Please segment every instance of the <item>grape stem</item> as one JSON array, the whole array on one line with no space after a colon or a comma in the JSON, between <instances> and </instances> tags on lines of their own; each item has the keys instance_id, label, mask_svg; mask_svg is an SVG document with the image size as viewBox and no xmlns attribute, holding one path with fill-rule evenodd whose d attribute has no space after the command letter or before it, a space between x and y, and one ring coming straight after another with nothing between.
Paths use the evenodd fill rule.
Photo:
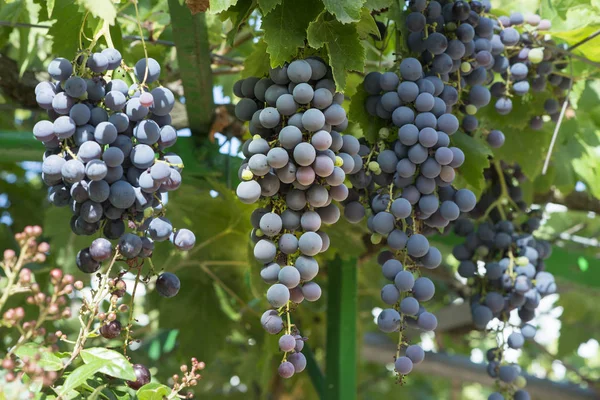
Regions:
<instances>
[{"instance_id":1,"label":"grape stem","mask_svg":"<svg viewBox=\"0 0 600 400\"><path fill-rule=\"evenodd\" d=\"M139 282L143 264L142 262L141 264L137 266L138 270L135 281L134 286L131 297L129 307L129 312L128 323L125 329L126 333L126 337L123 346L123 354L126 355L127 350L127 346L131 340L131 329L133 321L134 303L135 296L137 288Z\"/></svg>"},{"instance_id":2,"label":"grape stem","mask_svg":"<svg viewBox=\"0 0 600 400\"><path fill-rule=\"evenodd\" d=\"M138 5L138 0L131 0L134 5L136 16L136 20L138 28L140 33L140 37L143 49L146 62L145 64L144 77L141 83L140 82L140 87L143 87L145 85L148 75L149 66L148 59L148 54L143 32L140 19Z\"/></svg>"},{"instance_id":3,"label":"grape stem","mask_svg":"<svg viewBox=\"0 0 600 400\"><path fill-rule=\"evenodd\" d=\"M79 319L81 326L80 331L70 358L63 367L63 372L72 363L79 354L83 348L87 339L92 331L91 328L99 309L99 305L110 292L110 288L108 284L108 279L111 271L120 253L117 249L106 271L100 278L101 281L98 289L93 296L90 304L84 301L85 307L89 313L87 317L88 319L87 323L83 321L83 316L86 312L82 309L80 312ZM61 398L60 395L57 400Z\"/></svg>"}]
</instances>

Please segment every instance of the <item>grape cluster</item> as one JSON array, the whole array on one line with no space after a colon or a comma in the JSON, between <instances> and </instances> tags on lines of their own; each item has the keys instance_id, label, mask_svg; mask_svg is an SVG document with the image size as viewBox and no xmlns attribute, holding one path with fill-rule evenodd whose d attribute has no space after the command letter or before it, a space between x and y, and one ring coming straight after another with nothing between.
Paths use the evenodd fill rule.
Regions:
<instances>
[{"instance_id":1,"label":"grape cluster","mask_svg":"<svg viewBox=\"0 0 600 400\"><path fill-rule=\"evenodd\" d=\"M462 116L461 126L466 133L474 133L480 128L476 113L491 102L492 96L496 97L495 108L503 116L512 110L512 96L522 96L531 91L540 92L547 90L547 82L556 87L558 97L564 97L563 91L569 88L571 81L560 73L567 65L549 45L554 46L554 42L545 38L544 33L551 28L551 23L537 15L531 15L526 18L517 11L508 16L496 17L490 13L491 5L490 1L429 1L415 0L410 2L410 10L406 19L406 26L410 33L407 39L409 49L419 57L429 74L437 76L455 90L448 89L445 98L447 105L457 105L457 113ZM490 147L501 147L506 139L500 130L486 130L483 132ZM549 99L544 108L554 121L558 116L558 102L554 99ZM540 129L544 123L540 116L533 118L530 123L531 129Z\"/></svg>"},{"instance_id":2,"label":"grape cluster","mask_svg":"<svg viewBox=\"0 0 600 400\"><path fill-rule=\"evenodd\" d=\"M546 241L534 238L533 234L540 225L540 218L532 213L519 225L515 220L507 219L518 214L514 213L508 217L487 212L483 215L489 218L477 226L469 219L459 219L454 226L455 234L466 238L464 242L453 249L453 256L460 261L457 274L469 280L469 285L472 289L471 302L471 311L474 325L479 329L485 329L489 322L496 318L503 323L507 324L511 311L516 310L522 322L520 330L512 332L505 343L501 339L499 346L487 351L488 372L491 377L497 379L502 390L508 398L520 400L529 399L528 393L524 390L525 382L519 366L506 363L503 359L504 348L520 349L524 344L526 339L533 339L537 329L529 323L535 316L535 310L538 306L542 297L556 292L556 285L553 275L545 270L544 260L551 255L551 245ZM506 169L502 171L503 182L511 182L514 177L514 170ZM484 208L496 207L486 199L490 198L486 194L482 197ZM505 398L501 393L496 392L490 396L490 400L501 400ZM489 191L499 190L500 184L493 184ZM496 182L500 181L496 171L491 177ZM480 261L484 263L483 269L477 265ZM519 211L521 207L515 204L515 210Z\"/></svg>"},{"instance_id":3,"label":"grape cluster","mask_svg":"<svg viewBox=\"0 0 600 400\"><path fill-rule=\"evenodd\" d=\"M160 65L152 58L139 60L132 70L138 82L128 86L123 80L110 78L120 69L128 69L117 50L108 48L101 52L81 54L74 63L64 58L56 58L48 65L48 72L54 81L45 81L38 84L35 91L38 104L47 111L49 119L39 121L33 128L34 137L43 143L46 149L42 166L42 179L50 187L48 198L56 207L68 207L72 210L71 228L75 234L89 236L101 230L106 239L98 239L77 254L76 264L85 273L95 273L100 267L101 262L110 259L114 251L110 240L118 240L118 254L125 259L146 258L152 255L155 241L170 240L178 250L190 250L194 245L196 236L188 229L175 229L165 215L161 194L178 189L181 183L182 159L167 149L177 141L177 132L170 124L170 114L175 102L174 94L167 88L154 84L152 89L148 86L157 81L160 74ZM157 282L158 293L172 295L174 286L179 287L179 282L169 279L166 290ZM126 232L126 226L134 232Z\"/></svg>"},{"instance_id":4,"label":"grape cluster","mask_svg":"<svg viewBox=\"0 0 600 400\"><path fill-rule=\"evenodd\" d=\"M346 129L348 122L342 103L345 97L336 91L329 66L321 59L312 57L270 70L268 78L249 77L234 84L234 93L242 99L236 104L235 113L241 121L249 121L249 131L254 136L243 144L243 153L246 158L239 170L240 183L235 191L242 202L249 204L260 201L264 205L254 211L251 218L253 229L250 237L254 243L254 257L264 266L260 274L266 283L271 284L265 296L273 308L266 311L261 319L263 327L271 334L285 333L280 339L280 349L285 352L284 361L279 368L280 376L287 378L304 369L306 361L301 351L301 339L294 337L289 317L290 308L304 301L317 301L321 296L321 288L314 280L320 269L315 256L327 250L330 243L329 237L321 229L322 225L334 224L340 218L340 209L332 201L344 201L347 196L346 175L362 169L362 158L358 155L359 143L354 137L340 134ZM288 314L286 321L281 317Z\"/></svg>"},{"instance_id":5,"label":"grape cluster","mask_svg":"<svg viewBox=\"0 0 600 400\"><path fill-rule=\"evenodd\" d=\"M393 283L385 284L381 293L382 301L391 307L382 311L376 320L381 331L388 332L403 330L409 324L426 331L433 331L437 325L436 317L425 310L421 303L430 300L435 292L434 284L429 278L421 276L420 268L433 269L440 265L443 257L438 249L430 245L424 233L427 229L442 228L458 218L462 212L470 212L477 202L474 194L466 189L456 190L451 186L455 176L455 169L463 164L465 156L459 148L450 146L450 138L459 128L459 120L447 111L452 109L447 102L448 93L457 91L435 76L424 76L422 64L416 58L406 58L400 64L400 77L392 72L371 72L365 78L363 86L369 95L365 104L368 114L384 119L388 125L380 130L378 142L370 147L363 143L358 150L363 160L363 168L348 177L353 186L345 203L344 215L350 222L357 223L366 216L365 203L371 212L366 223L372 233L371 240L375 245L381 243L384 237L390 250L381 253L379 259L384 277ZM417 344L406 347L405 355L397 357L395 368L402 377L424 359L424 352Z\"/></svg>"}]
</instances>

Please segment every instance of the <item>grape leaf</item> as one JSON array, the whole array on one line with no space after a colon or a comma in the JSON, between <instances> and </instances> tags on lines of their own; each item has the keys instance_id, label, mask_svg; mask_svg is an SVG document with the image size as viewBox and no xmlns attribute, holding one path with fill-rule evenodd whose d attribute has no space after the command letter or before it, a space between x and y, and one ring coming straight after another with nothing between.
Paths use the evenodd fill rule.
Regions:
<instances>
[{"instance_id":1,"label":"grape leaf","mask_svg":"<svg viewBox=\"0 0 600 400\"><path fill-rule=\"evenodd\" d=\"M303 47L306 36L306 32L310 22L316 18L322 9L322 3L318 0L308 0L304 1L290 0L284 0L276 8L263 18L262 27L264 31L264 39L267 44L267 51L270 56L270 63L272 67L280 66L291 59L295 56L299 47Z\"/></svg>"},{"instance_id":2,"label":"grape leaf","mask_svg":"<svg viewBox=\"0 0 600 400\"><path fill-rule=\"evenodd\" d=\"M102 361L102 367L98 371L113 377L128 380L135 380L136 378L133 368L129 361L121 354L116 351L100 347L95 348L89 348L81 351L81 357L86 364L90 364L98 361Z\"/></svg>"},{"instance_id":3,"label":"grape leaf","mask_svg":"<svg viewBox=\"0 0 600 400\"><path fill-rule=\"evenodd\" d=\"M270 67L268 58L265 56L267 45L263 40L259 40L254 47L253 52L245 59L244 64L244 69L242 72L242 77L246 78L252 76L260 77L265 75L269 71L269 67Z\"/></svg>"},{"instance_id":4,"label":"grape leaf","mask_svg":"<svg viewBox=\"0 0 600 400\"><path fill-rule=\"evenodd\" d=\"M361 130L363 135L369 143L374 143L377 141L379 129L384 126L384 122L381 118L373 117L366 111L365 102L369 95L364 89L363 85L359 85L356 89L356 93L352 97L349 110L349 120L355 123L357 123Z\"/></svg>"},{"instance_id":5,"label":"grape leaf","mask_svg":"<svg viewBox=\"0 0 600 400\"><path fill-rule=\"evenodd\" d=\"M258 0L258 2L259 6L262 11L263 15L267 15L270 12L277 6L281 4L282 0Z\"/></svg>"},{"instance_id":6,"label":"grape leaf","mask_svg":"<svg viewBox=\"0 0 600 400\"><path fill-rule=\"evenodd\" d=\"M227 34L227 42L229 45L233 45L235 38L241 27L245 22L248 18L253 10L255 5L252 0L242 0L237 2L237 4L229 9L225 12L221 14L221 19L225 20L230 18L233 27Z\"/></svg>"},{"instance_id":7,"label":"grape leaf","mask_svg":"<svg viewBox=\"0 0 600 400\"><path fill-rule=\"evenodd\" d=\"M485 187L485 180L483 176L483 170L489 167L490 163L488 157L492 155L491 150L479 140L459 131L450 137L452 145L461 149L465 155L465 162L458 170L457 174L463 177L465 182L470 186L475 194L479 195Z\"/></svg>"},{"instance_id":8,"label":"grape leaf","mask_svg":"<svg viewBox=\"0 0 600 400\"><path fill-rule=\"evenodd\" d=\"M336 16L337 20L344 24L353 22L357 22L361 17L361 9L363 4L366 0L323 0L325 7L328 11Z\"/></svg>"},{"instance_id":9,"label":"grape leaf","mask_svg":"<svg viewBox=\"0 0 600 400\"><path fill-rule=\"evenodd\" d=\"M379 28L378 28L374 18L367 9L363 8L361 13L361 17L360 21L356 24L356 28L358 32L361 39L366 39L370 33L375 36L379 39L381 39L380 34Z\"/></svg>"},{"instance_id":10,"label":"grape leaf","mask_svg":"<svg viewBox=\"0 0 600 400\"><path fill-rule=\"evenodd\" d=\"M79 10L79 6L70 0L56 0L53 14L53 18L57 20L47 32L53 37L52 48L52 53L65 56L67 58L73 57L77 50L78 42L73 36L74 32L79 32L84 16Z\"/></svg>"},{"instance_id":11,"label":"grape leaf","mask_svg":"<svg viewBox=\"0 0 600 400\"><path fill-rule=\"evenodd\" d=\"M363 5L369 10L380 10L391 6L393 2L393 0L366 0L365 4Z\"/></svg>"},{"instance_id":12,"label":"grape leaf","mask_svg":"<svg viewBox=\"0 0 600 400\"><path fill-rule=\"evenodd\" d=\"M355 25L343 25L340 21L328 19L328 13L322 13L316 21L311 22L308 28L308 42L310 46L317 48L326 47L329 58L329 63L332 68L334 78L338 91L343 92L346 85L346 75L350 70L362 72L364 70L365 50L359 37L357 29Z\"/></svg>"},{"instance_id":13,"label":"grape leaf","mask_svg":"<svg viewBox=\"0 0 600 400\"><path fill-rule=\"evenodd\" d=\"M79 0L80 4L94 16L98 18L102 19L112 25L115 23L116 15L116 9L114 4L112 0ZM50 14L50 10L48 13Z\"/></svg>"},{"instance_id":14,"label":"grape leaf","mask_svg":"<svg viewBox=\"0 0 600 400\"><path fill-rule=\"evenodd\" d=\"M239 0L211 0L210 2L210 6L208 12L211 14L217 14L227 10L231 7L236 5L238 1Z\"/></svg>"}]
</instances>

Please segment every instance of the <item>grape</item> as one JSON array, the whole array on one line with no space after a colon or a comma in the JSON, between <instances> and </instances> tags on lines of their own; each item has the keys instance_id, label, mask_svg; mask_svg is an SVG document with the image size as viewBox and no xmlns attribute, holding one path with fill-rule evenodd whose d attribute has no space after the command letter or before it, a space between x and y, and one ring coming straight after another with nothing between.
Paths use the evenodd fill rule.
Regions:
<instances>
[{"instance_id":1,"label":"grape","mask_svg":"<svg viewBox=\"0 0 600 400\"><path fill-rule=\"evenodd\" d=\"M403 356L397 358L394 365L395 370L400 374L403 375L409 374L412 371L413 367L413 363L410 358L406 357L407 356Z\"/></svg>"},{"instance_id":2,"label":"grape","mask_svg":"<svg viewBox=\"0 0 600 400\"><path fill-rule=\"evenodd\" d=\"M381 292L381 297L383 302L389 305L395 305L398 301L400 297L400 294L398 290L395 286L391 284L386 284L383 288Z\"/></svg>"},{"instance_id":3,"label":"grape","mask_svg":"<svg viewBox=\"0 0 600 400\"><path fill-rule=\"evenodd\" d=\"M266 128L273 128L279 124L281 118L279 113L276 108L272 107L267 107L260 112L259 119L262 126Z\"/></svg>"},{"instance_id":4,"label":"grape","mask_svg":"<svg viewBox=\"0 0 600 400\"><path fill-rule=\"evenodd\" d=\"M69 112L69 117L71 118L75 125L84 125L88 123L90 119L91 115L91 111L85 104L80 103L74 105ZM66 118L64 117L59 117L57 120L61 118Z\"/></svg>"},{"instance_id":5,"label":"grape","mask_svg":"<svg viewBox=\"0 0 600 400\"><path fill-rule=\"evenodd\" d=\"M531 398L528 392L524 390L521 389L516 391L515 392L513 396L514 400L530 400Z\"/></svg>"},{"instance_id":6,"label":"grape","mask_svg":"<svg viewBox=\"0 0 600 400\"><path fill-rule=\"evenodd\" d=\"M267 283L276 283L278 280L278 276L280 269L279 265L276 263L270 263L265 267L261 270L260 274L262 279Z\"/></svg>"},{"instance_id":7,"label":"grape","mask_svg":"<svg viewBox=\"0 0 600 400\"><path fill-rule=\"evenodd\" d=\"M127 385L133 389L136 390L147 384L151 381L151 375L149 370L144 366L140 364L133 364L133 370L136 377L136 381L126 381Z\"/></svg>"},{"instance_id":8,"label":"grape","mask_svg":"<svg viewBox=\"0 0 600 400\"><path fill-rule=\"evenodd\" d=\"M397 311L393 309L385 309L377 316L377 324L380 330L387 333L395 332L399 329L401 317Z\"/></svg>"},{"instance_id":9,"label":"grape","mask_svg":"<svg viewBox=\"0 0 600 400\"><path fill-rule=\"evenodd\" d=\"M167 218L163 217L153 218L148 227L148 233L152 240L160 242L169 239L169 238L173 231L173 227L171 223Z\"/></svg>"},{"instance_id":10,"label":"grape","mask_svg":"<svg viewBox=\"0 0 600 400\"><path fill-rule=\"evenodd\" d=\"M71 75L73 71L73 68L71 64L67 59L58 57L49 63L48 68L48 72L52 78L58 81L64 81L68 79Z\"/></svg>"},{"instance_id":11,"label":"grape","mask_svg":"<svg viewBox=\"0 0 600 400\"><path fill-rule=\"evenodd\" d=\"M301 277L300 273L295 267L291 266L285 266L280 270L278 274L278 278L279 282L285 286L290 289L294 288L299 285Z\"/></svg>"},{"instance_id":12,"label":"grape","mask_svg":"<svg viewBox=\"0 0 600 400\"><path fill-rule=\"evenodd\" d=\"M289 362L293 365L295 373L299 373L303 371L306 367L307 363L306 357L301 353L297 352L292 354L288 357L288 362Z\"/></svg>"},{"instance_id":13,"label":"grape","mask_svg":"<svg viewBox=\"0 0 600 400\"><path fill-rule=\"evenodd\" d=\"M283 378L290 378L294 375L295 371L294 365L290 362L288 361L284 361L279 365L278 370L279 375Z\"/></svg>"},{"instance_id":14,"label":"grape","mask_svg":"<svg viewBox=\"0 0 600 400\"><path fill-rule=\"evenodd\" d=\"M419 328L425 331L433 331L436 329L437 325L437 318L432 314L428 312L423 312L423 313L419 315L417 320L417 324Z\"/></svg>"},{"instance_id":15,"label":"grape","mask_svg":"<svg viewBox=\"0 0 600 400\"><path fill-rule=\"evenodd\" d=\"M243 98L236 104L235 109L235 113L236 117L243 121L250 121L253 115L258 109L258 107L254 101L250 99Z\"/></svg>"},{"instance_id":16,"label":"grape","mask_svg":"<svg viewBox=\"0 0 600 400\"><path fill-rule=\"evenodd\" d=\"M433 32L435 33L430 34L426 40L425 45L428 51L435 55L438 55L444 53L448 47L448 41L446 37L442 34L437 32Z\"/></svg>"},{"instance_id":17,"label":"grape","mask_svg":"<svg viewBox=\"0 0 600 400\"><path fill-rule=\"evenodd\" d=\"M305 232L300 236L298 244L299 244L299 249L302 254L310 256L313 256L319 253L323 245L323 242L320 236L314 232Z\"/></svg>"},{"instance_id":18,"label":"grape","mask_svg":"<svg viewBox=\"0 0 600 400\"><path fill-rule=\"evenodd\" d=\"M496 103L495 104L495 108L497 112L501 115L507 115L512 109L512 101L510 98L504 97L499 99L498 99Z\"/></svg>"},{"instance_id":19,"label":"grape","mask_svg":"<svg viewBox=\"0 0 600 400\"><path fill-rule=\"evenodd\" d=\"M312 302L316 301L321 297L322 291L320 287L317 283L313 282L306 282L302 287L302 293L307 301L311 301Z\"/></svg>"},{"instance_id":20,"label":"grape","mask_svg":"<svg viewBox=\"0 0 600 400\"><path fill-rule=\"evenodd\" d=\"M302 166L307 166L313 163L316 157L316 151L314 147L310 144L305 142L301 142L294 149L293 153L294 159L296 163Z\"/></svg>"},{"instance_id":21,"label":"grape","mask_svg":"<svg viewBox=\"0 0 600 400\"><path fill-rule=\"evenodd\" d=\"M106 48L108 49L104 49L101 53L103 56L107 58L108 62L107 69L112 70L113 70L119 67L121 63L122 59L122 57L119 51L113 48Z\"/></svg>"},{"instance_id":22,"label":"grape","mask_svg":"<svg viewBox=\"0 0 600 400\"><path fill-rule=\"evenodd\" d=\"M424 112L431 111L435 103L434 96L429 93L420 93L415 101L415 106L416 110L420 112Z\"/></svg>"},{"instance_id":23,"label":"grape","mask_svg":"<svg viewBox=\"0 0 600 400\"><path fill-rule=\"evenodd\" d=\"M421 64L417 59L413 58L406 58L401 61L400 67L400 73L403 79L411 81L415 81L421 78L423 72Z\"/></svg>"},{"instance_id":24,"label":"grape","mask_svg":"<svg viewBox=\"0 0 600 400\"><path fill-rule=\"evenodd\" d=\"M156 284L156 289L160 296L168 298L173 297L179 292L180 288L180 280L174 273L164 272L157 277Z\"/></svg>"},{"instance_id":25,"label":"grape","mask_svg":"<svg viewBox=\"0 0 600 400\"><path fill-rule=\"evenodd\" d=\"M310 132L315 132L323 128L326 122L325 115L321 111L317 109L312 108L307 110L303 113L301 118L303 127Z\"/></svg>"},{"instance_id":26,"label":"grape","mask_svg":"<svg viewBox=\"0 0 600 400\"><path fill-rule=\"evenodd\" d=\"M91 160L86 164L85 171L86 175L90 180L95 181L103 180L107 173L107 169L106 165L103 161L99 160Z\"/></svg>"},{"instance_id":27,"label":"grape","mask_svg":"<svg viewBox=\"0 0 600 400\"><path fill-rule=\"evenodd\" d=\"M88 100L95 101L93 102L98 102L102 100L106 92L103 82L90 79L86 79L87 90L87 94Z\"/></svg>"},{"instance_id":28,"label":"grape","mask_svg":"<svg viewBox=\"0 0 600 400\"><path fill-rule=\"evenodd\" d=\"M488 307L484 306L478 306L473 309L472 315L473 317L473 322L478 329L484 329L488 323L488 322L492 320L493 316L492 311Z\"/></svg>"},{"instance_id":29,"label":"grape","mask_svg":"<svg viewBox=\"0 0 600 400\"><path fill-rule=\"evenodd\" d=\"M470 190L466 189L459 189L454 196L454 200L460 211L464 212L468 212L472 210L475 206L476 202L476 198L474 194Z\"/></svg>"},{"instance_id":30,"label":"grape","mask_svg":"<svg viewBox=\"0 0 600 400\"><path fill-rule=\"evenodd\" d=\"M136 122L141 120L147 116L149 112L149 109L141 104L138 98L131 98L127 103L125 107L125 113L130 121Z\"/></svg>"},{"instance_id":31,"label":"grape","mask_svg":"<svg viewBox=\"0 0 600 400\"><path fill-rule=\"evenodd\" d=\"M122 328L121 323L117 320L113 321L108 322L100 327L99 332L101 336L108 339L112 339L117 337L120 335Z\"/></svg>"},{"instance_id":32,"label":"grape","mask_svg":"<svg viewBox=\"0 0 600 400\"><path fill-rule=\"evenodd\" d=\"M90 119L89 123L95 127L102 122L104 122L108 121L108 115L106 111L102 108L98 107L96 107L91 110L90 115Z\"/></svg>"},{"instance_id":33,"label":"grape","mask_svg":"<svg viewBox=\"0 0 600 400\"><path fill-rule=\"evenodd\" d=\"M138 168L143 169L148 168L153 165L154 161L154 152L150 146L143 144L139 144L132 148L130 154L130 158L133 165Z\"/></svg>"},{"instance_id":34,"label":"grape","mask_svg":"<svg viewBox=\"0 0 600 400\"><path fill-rule=\"evenodd\" d=\"M364 218L365 214L365 210L362 204L358 202L351 202L345 205L344 211L344 215L347 220L352 223L358 223Z\"/></svg>"},{"instance_id":35,"label":"grape","mask_svg":"<svg viewBox=\"0 0 600 400\"><path fill-rule=\"evenodd\" d=\"M75 104L73 98L68 96L62 92L55 95L52 100L52 107L55 112L59 114L64 115L69 114L70 110L73 106Z\"/></svg>"},{"instance_id":36,"label":"grape","mask_svg":"<svg viewBox=\"0 0 600 400\"><path fill-rule=\"evenodd\" d=\"M491 130L486 139L491 148L497 148L502 147L505 141L505 137L503 133L501 131L497 130Z\"/></svg>"},{"instance_id":37,"label":"grape","mask_svg":"<svg viewBox=\"0 0 600 400\"><path fill-rule=\"evenodd\" d=\"M395 217L391 214L387 212L381 212L376 214L373 221L373 225L375 232L379 233L384 235L390 233L394 229L395 223Z\"/></svg>"},{"instance_id":38,"label":"grape","mask_svg":"<svg viewBox=\"0 0 600 400\"><path fill-rule=\"evenodd\" d=\"M420 277L415 281L413 289L413 295L417 301L426 301L430 300L433 296L435 292L435 288L433 282L428 278L424 277Z\"/></svg>"},{"instance_id":39,"label":"grape","mask_svg":"<svg viewBox=\"0 0 600 400\"><path fill-rule=\"evenodd\" d=\"M405 270L401 271L395 276L394 281L395 286L398 290L403 292L411 290L413 288L415 281L414 277L411 272Z\"/></svg>"},{"instance_id":40,"label":"grape","mask_svg":"<svg viewBox=\"0 0 600 400\"><path fill-rule=\"evenodd\" d=\"M426 18L422 13L418 12L411 12L406 18L406 25L410 32L420 32L424 30L426 22Z\"/></svg>"},{"instance_id":41,"label":"grape","mask_svg":"<svg viewBox=\"0 0 600 400\"><path fill-rule=\"evenodd\" d=\"M267 310L262 314L261 319L261 324L269 334L276 334L280 332L283 328L283 322L281 318L278 314L276 310Z\"/></svg>"},{"instance_id":42,"label":"grape","mask_svg":"<svg viewBox=\"0 0 600 400\"><path fill-rule=\"evenodd\" d=\"M157 80L160 76L161 68L159 64L155 59L151 58L142 58L135 64L134 71L136 78L139 82L151 83Z\"/></svg>"},{"instance_id":43,"label":"grape","mask_svg":"<svg viewBox=\"0 0 600 400\"><path fill-rule=\"evenodd\" d=\"M476 85L471 88L469 95L469 103L474 105L479 108L486 106L489 102L491 97L489 90L487 88L480 85Z\"/></svg>"},{"instance_id":44,"label":"grape","mask_svg":"<svg viewBox=\"0 0 600 400\"><path fill-rule=\"evenodd\" d=\"M441 204L440 209L440 213L443 218L452 221L456 220L459 216L460 215L460 211L459 207L455 202L451 201L445 201Z\"/></svg>"},{"instance_id":45,"label":"grape","mask_svg":"<svg viewBox=\"0 0 600 400\"><path fill-rule=\"evenodd\" d=\"M435 146L438 141L438 134L436 130L432 128L428 127L424 128L420 131L418 136L419 142L422 146L429 148Z\"/></svg>"},{"instance_id":46,"label":"grape","mask_svg":"<svg viewBox=\"0 0 600 400\"><path fill-rule=\"evenodd\" d=\"M287 70L287 75L290 81L294 83L299 83L308 82L311 78L312 74L312 70L311 66L307 61L301 60L296 60L288 65Z\"/></svg>"}]
</instances>

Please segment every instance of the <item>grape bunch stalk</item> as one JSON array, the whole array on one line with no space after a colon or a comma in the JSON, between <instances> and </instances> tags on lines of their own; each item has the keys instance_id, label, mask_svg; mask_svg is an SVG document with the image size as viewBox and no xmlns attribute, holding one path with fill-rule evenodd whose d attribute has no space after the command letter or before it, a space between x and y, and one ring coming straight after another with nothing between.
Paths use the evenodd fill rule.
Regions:
<instances>
[{"instance_id":1,"label":"grape bunch stalk","mask_svg":"<svg viewBox=\"0 0 600 400\"><path fill-rule=\"evenodd\" d=\"M518 177L522 177L518 168L497 163L498 167L485 172L492 183L482 197L472 215L482 217L483 221L476 226L472 220L460 218L454 225L455 234L466 238L464 242L454 248L453 255L459 261L458 274L468 280L471 291L471 311L474 325L479 329L485 329L494 318L502 324L496 333L498 346L487 351L488 374L497 380L499 391L492 394L489 400L501 400L505 399L526 400L531 398L525 389L526 382L518 365L507 363L503 356L506 348L521 349L527 340L533 340L537 328L529 322L535 318L535 311L544 296L555 293L557 288L553 275L545 270L544 260L551 255L551 245L546 241L533 237L540 224L540 217L534 213L523 214L524 205L519 203ZM509 325L509 318L512 311L518 313L521 323L519 327L513 327L513 332L505 339L503 332ZM478 262L484 262L484 269L478 267Z\"/></svg>"},{"instance_id":2,"label":"grape bunch stalk","mask_svg":"<svg viewBox=\"0 0 600 400\"><path fill-rule=\"evenodd\" d=\"M362 160L358 154L358 142L354 137L340 134L346 129L348 122L342 103L345 97L336 91L330 67L318 57L297 60L278 68L271 69L268 77L250 77L236 83L233 92L242 99L236 105L235 114L241 121L249 121L249 131L253 136L243 144L243 153L246 158L239 171L241 181L236 191L239 200L248 204L260 202L261 206L252 213L254 257L263 265L260 275L270 285L265 296L272 308L263 313L261 322L266 331L272 334L283 333L279 341L280 350L285 353L279 368L279 374L286 379L305 369L306 359L301 352L304 339L291 321L290 312L304 300L315 302L321 297L322 289L314 280L320 269L315 257L329 248L330 240L327 234L321 230L322 226L334 224L340 218L340 210L334 202L344 201L347 196L346 175L362 168Z\"/></svg>"},{"instance_id":3,"label":"grape bunch stalk","mask_svg":"<svg viewBox=\"0 0 600 400\"><path fill-rule=\"evenodd\" d=\"M103 262L112 259L114 254L134 266L137 260L151 257L155 242L170 240L178 250L190 250L195 244L195 235L189 229L175 229L165 215L166 209L163 203L163 195L180 187L183 164L181 158L168 150L177 140L176 130L172 127L170 114L176 98L169 89L158 84L161 69L159 63L150 57L138 61L133 68L127 67L117 49L107 48L99 52L84 51L72 62L64 58L57 58L49 63L48 72L54 81L42 81L35 89L37 103L47 111L49 119L40 121L33 127L33 135L46 146L42 167L42 179L50 187L48 200L57 207L68 207L72 210L71 227L74 234L89 236L101 230L104 237L94 240L89 247L79 251L76 258L77 268L86 273L96 273ZM181 284L175 275L166 272L158 278L156 288L160 295L170 297L177 293ZM116 73L123 70L130 71L137 82L129 86L122 79L111 79ZM114 320L110 327L105 328L106 336L114 335L120 326ZM116 250L110 240L118 240Z\"/></svg>"},{"instance_id":4,"label":"grape bunch stalk","mask_svg":"<svg viewBox=\"0 0 600 400\"><path fill-rule=\"evenodd\" d=\"M376 143L359 145L359 154L363 159L363 168L349 177L352 187L345 205L344 215L350 222L359 223L371 209L366 223L372 233L371 240L375 245L384 242L390 248L379 255L383 275L390 282L382 288L381 298L390 308L385 309L378 315L377 324L383 332L401 332L394 366L401 379L424 359L424 352L419 345L408 345L402 336L407 326L415 326L424 331L433 331L437 325L437 318L421 305L434 296L435 288L432 280L421 275L421 268L434 269L441 265L442 255L438 249L430 245L425 233L446 227L463 213L471 211L477 202L474 194L466 189L455 190L452 186L456 173L455 169L463 164L465 156L461 149L450 145L450 138L459 128L459 120L449 110L447 93L455 90L436 76L425 76L422 64L416 58L406 58L399 64L400 76L393 72L371 72L365 78L363 86L368 95L365 104L368 113L384 119L387 125L380 130Z\"/></svg>"}]
</instances>

